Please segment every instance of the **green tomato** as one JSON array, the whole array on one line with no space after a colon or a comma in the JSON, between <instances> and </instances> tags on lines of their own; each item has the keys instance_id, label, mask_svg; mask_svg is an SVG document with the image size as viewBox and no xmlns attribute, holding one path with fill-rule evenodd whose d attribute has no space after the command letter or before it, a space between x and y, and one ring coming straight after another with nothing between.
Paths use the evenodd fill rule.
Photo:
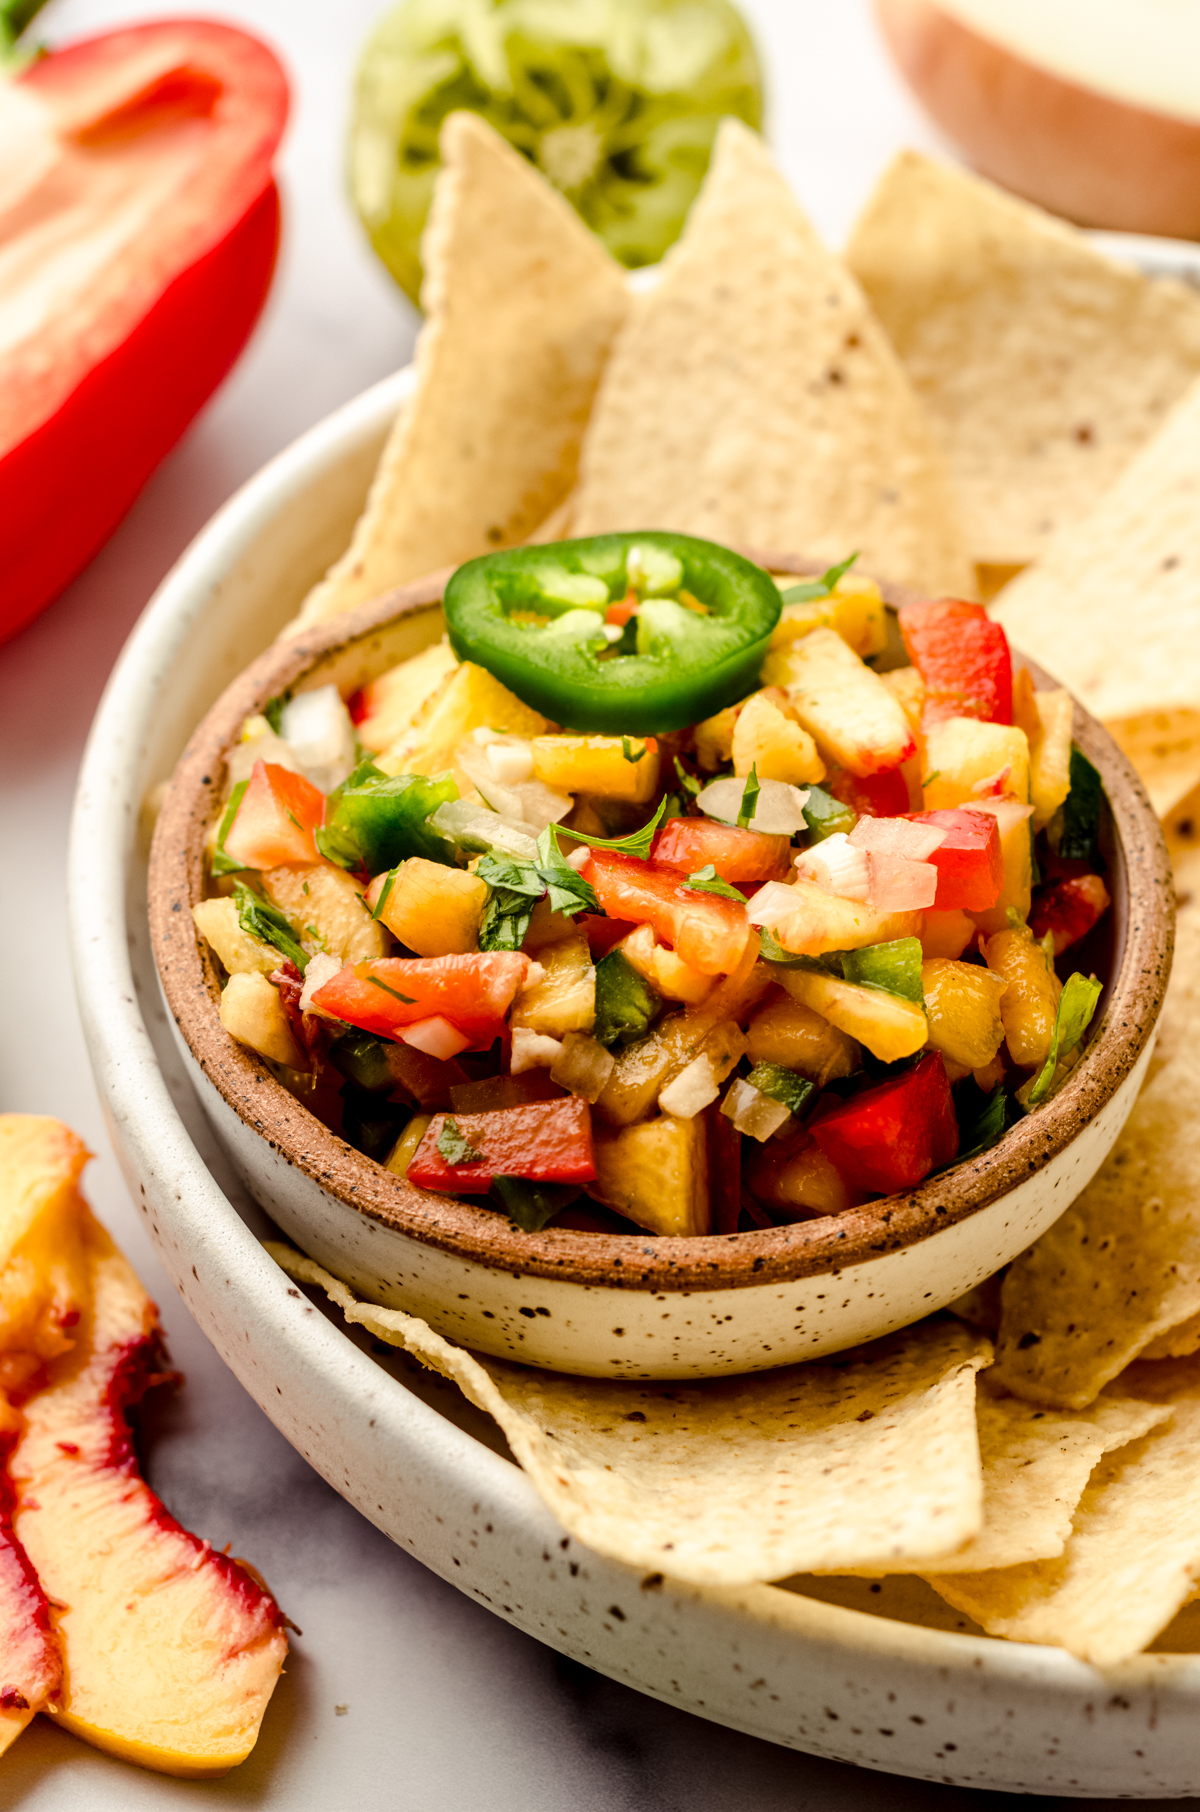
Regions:
<instances>
[{"instance_id":1,"label":"green tomato","mask_svg":"<svg viewBox=\"0 0 1200 1812\"><path fill-rule=\"evenodd\" d=\"M554 183L618 260L631 268L655 263L676 238L706 172L719 120L733 114L758 130L763 115L759 66L747 28L729 0L404 0L380 24L365 47L359 70L350 149L352 197L377 252L410 297L418 301L422 275L419 248L439 161L438 134L446 114L462 108L480 114Z\"/></svg>"}]
</instances>

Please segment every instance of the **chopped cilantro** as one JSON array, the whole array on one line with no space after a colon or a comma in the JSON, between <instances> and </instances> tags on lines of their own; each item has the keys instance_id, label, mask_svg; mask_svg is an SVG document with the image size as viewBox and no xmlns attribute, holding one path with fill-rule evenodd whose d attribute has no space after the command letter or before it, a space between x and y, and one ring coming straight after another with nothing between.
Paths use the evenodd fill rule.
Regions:
<instances>
[{"instance_id":1,"label":"chopped cilantro","mask_svg":"<svg viewBox=\"0 0 1200 1812\"><path fill-rule=\"evenodd\" d=\"M402 1004L415 1004L415 999L404 995L374 975L370 975L366 978L368 982L391 996Z\"/></svg>"},{"instance_id":2,"label":"chopped cilantro","mask_svg":"<svg viewBox=\"0 0 1200 1812\"><path fill-rule=\"evenodd\" d=\"M1094 976L1087 978L1077 971L1066 982L1059 1000L1051 1046L1044 1066L1024 1098L1026 1106L1032 1109L1044 1100L1051 1087L1060 1055L1067 1056L1080 1041L1091 1020L1102 989L1102 983Z\"/></svg>"},{"instance_id":3,"label":"chopped cilantro","mask_svg":"<svg viewBox=\"0 0 1200 1812\"><path fill-rule=\"evenodd\" d=\"M637 753L633 753L631 739L627 736L622 736L622 752L624 760L634 765L643 759L647 752L645 744Z\"/></svg>"},{"instance_id":4,"label":"chopped cilantro","mask_svg":"<svg viewBox=\"0 0 1200 1812\"><path fill-rule=\"evenodd\" d=\"M683 766L680 758L676 756L673 761L678 782L684 793L691 798L695 798L703 788L700 780L689 773Z\"/></svg>"},{"instance_id":5,"label":"chopped cilantro","mask_svg":"<svg viewBox=\"0 0 1200 1812\"><path fill-rule=\"evenodd\" d=\"M382 890L371 915L373 920L378 920L386 906L388 899L396 881L398 869L393 869L388 874Z\"/></svg>"},{"instance_id":6,"label":"chopped cilantro","mask_svg":"<svg viewBox=\"0 0 1200 1812\"><path fill-rule=\"evenodd\" d=\"M718 875L714 865L710 863L699 871L687 877L685 885L691 889L729 899L745 904L746 896Z\"/></svg>"},{"instance_id":7,"label":"chopped cilantro","mask_svg":"<svg viewBox=\"0 0 1200 1812\"><path fill-rule=\"evenodd\" d=\"M643 859L647 857L656 832L665 814L666 804L665 798L660 803L654 817L639 830L622 839L608 840L577 831L571 833L591 847L598 847ZM557 849L557 825L548 826L548 833L552 838Z\"/></svg>"},{"instance_id":8,"label":"chopped cilantro","mask_svg":"<svg viewBox=\"0 0 1200 1812\"><path fill-rule=\"evenodd\" d=\"M756 764L752 764L749 776L746 781L736 821L737 827L748 828L752 821L761 789L756 770Z\"/></svg>"},{"instance_id":9,"label":"chopped cilantro","mask_svg":"<svg viewBox=\"0 0 1200 1812\"><path fill-rule=\"evenodd\" d=\"M306 970L308 958L294 935L291 925L282 913L254 890L243 883L235 883L234 895L239 925L246 934L278 950L284 958L293 962L302 975Z\"/></svg>"},{"instance_id":10,"label":"chopped cilantro","mask_svg":"<svg viewBox=\"0 0 1200 1812\"><path fill-rule=\"evenodd\" d=\"M239 807L249 784L248 780L242 780L236 784L232 791L220 824L210 867L211 874L217 876L242 871L246 866L226 854L224 847L225 840L231 829Z\"/></svg>"},{"instance_id":11,"label":"chopped cilantro","mask_svg":"<svg viewBox=\"0 0 1200 1812\"><path fill-rule=\"evenodd\" d=\"M436 1142L437 1149L448 1164L456 1166L479 1163L484 1160L484 1153L472 1146L462 1133L456 1122L451 1116L447 1116Z\"/></svg>"},{"instance_id":12,"label":"chopped cilantro","mask_svg":"<svg viewBox=\"0 0 1200 1812\"><path fill-rule=\"evenodd\" d=\"M857 550L844 561L828 569L820 579L801 583L782 592L782 602L787 603L816 601L831 595L839 581L860 556Z\"/></svg>"}]
</instances>

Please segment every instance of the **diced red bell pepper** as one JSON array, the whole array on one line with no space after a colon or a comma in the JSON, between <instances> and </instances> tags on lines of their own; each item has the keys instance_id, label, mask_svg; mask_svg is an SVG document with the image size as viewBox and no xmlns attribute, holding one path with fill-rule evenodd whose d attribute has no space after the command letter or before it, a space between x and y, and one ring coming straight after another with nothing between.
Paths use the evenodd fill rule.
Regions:
<instances>
[{"instance_id":1,"label":"diced red bell pepper","mask_svg":"<svg viewBox=\"0 0 1200 1812\"><path fill-rule=\"evenodd\" d=\"M256 321L270 286L278 242L279 201L270 168L287 114L287 83L276 57L257 39L216 20L180 19L140 24L79 41L32 61L12 82L5 155L10 168L33 173L7 239L18 275L12 301L30 317L0 357L0 573L0 640L16 631L56 595L110 535L154 470L230 368Z\"/></svg>"},{"instance_id":2,"label":"diced red bell pepper","mask_svg":"<svg viewBox=\"0 0 1200 1812\"><path fill-rule=\"evenodd\" d=\"M599 914L587 913L576 919L576 927L587 934L592 962L599 962L615 945L636 928L633 922L611 918Z\"/></svg>"},{"instance_id":3,"label":"diced red bell pepper","mask_svg":"<svg viewBox=\"0 0 1200 1812\"><path fill-rule=\"evenodd\" d=\"M982 911L997 903L1004 880L1004 864L998 819L990 814L966 808L952 808L909 814L912 822L936 827L946 832L944 842L925 859L937 868L938 880L934 910Z\"/></svg>"},{"instance_id":4,"label":"diced red bell pepper","mask_svg":"<svg viewBox=\"0 0 1200 1812\"><path fill-rule=\"evenodd\" d=\"M963 716L1004 724L1012 723L1012 659L1005 631L978 605L953 598L903 605L898 613L901 632L910 660L919 671L927 689L921 724L924 729L950 716Z\"/></svg>"},{"instance_id":5,"label":"diced red bell pepper","mask_svg":"<svg viewBox=\"0 0 1200 1812\"><path fill-rule=\"evenodd\" d=\"M248 868L266 869L290 863L315 863L320 859L313 838L313 830L323 822L326 797L304 777L280 766L257 761L224 843L226 855Z\"/></svg>"},{"instance_id":6,"label":"diced red bell pepper","mask_svg":"<svg viewBox=\"0 0 1200 1812\"><path fill-rule=\"evenodd\" d=\"M857 777L845 769L833 768L821 784L832 796L855 812L857 816L892 817L907 815L910 803L908 785L900 768L885 770L867 777Z\"/></svg>"},{"instance_id":7,"label":"diced red bell pepper","mask_svg":"<svg viewBox=\"0 0 1200 1812\"><path fill-rule=\"evenodd\" d=\"M914 1187L933 1170L951 1162L959 1150L959 1133L950 1089L941 1052L931 1052L906 1072L845 1101L809 1121L812 1137L833 1163L849 1188L867 1193L887 1195Z\"/></svg>"},{"instance_id":8,"label":"diced red bell pepper","mask_svg":"<svg viewBox=\"0 0 1200 1812\"><path fill-rule=\"evenodd\" d=\"M706 819L681 817L669 820L655 837L650 860L657 866L672 868L687 876L711 864L721 878L732 884L784 879L789 867L790 838L721 824Z\"/></svg>"},{"instance_id":9,"label":"diced red bell pepper","mask_svg":"<svg viewBox=\"0 0 1200 1812\"><path fill-rule=\"evenodd\" d=\"M738 966L749 942L750 928L743 904L684 886L678 871L609 851L593 849L580 874L593 885L603 910L612 917L650 924L662 941L673 946L680 959L706 975L730 973Z\"/></svg>"},{"instance_id":10,"label":"diced red bell pepper","mask_svg":"<svg viewBox=\"0 0 1200 1812\"><path fill-rule=\"evenodd\" d=\"M595 1179L590 1107L584 1100L568 1095L556 1100L479 1113L450 1116L463 1140L482 1155L478 1162L451 1164L437 1147L448 1116L436 1115L426 1131L410 1163L406 1178L419 1187L453 1192L486 1193L497 1175L554 1183L584 1183Z\"/></svg>"},{"instance_id":11,"label":"diced red bell pepper","mask_svg":"<svg viewBox=\"0 0 1200 1812\"><path fill-rule=\"evenodd\" d=\"M401 1038L403 1028L431 1018L444 1018L468 1038L467 1048L486 1049L505 1031L504 1016L527 978L531 960L522 953L491 952L423 958L387 958L347 965L313 994L313 1003L319 1010L381 1037Z\"/></svg>"},{"instance_id":12,"label":"diced red bell pepper","mask_svg":"<svg viewBox=\"0 0 1200 1812\"><path fill-rule=\"evenodd\" d=\"M1055 956L1060 955L1091 930L1110 904L1110 896L1101 876L1090 873L1074 878L1059 880L1039 890L1032 905L1029 922L1035 937L1040 940L1049 932L1053 934Z\"/></svg>"}]
</instances>

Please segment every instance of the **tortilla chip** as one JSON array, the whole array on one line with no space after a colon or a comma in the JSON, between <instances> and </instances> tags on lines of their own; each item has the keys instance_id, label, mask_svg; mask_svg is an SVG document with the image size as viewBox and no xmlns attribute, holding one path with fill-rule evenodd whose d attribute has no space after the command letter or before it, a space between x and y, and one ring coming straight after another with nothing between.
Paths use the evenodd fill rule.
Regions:
<instances>
[{"instance_id":1,"label":"tortilla chip","mask_svg":"<svg viewBox=\"0 0 1200 1812\"><path fill-rule=\"evenodd\" d=\"M1150 278L1099 253L1081 232L969 174L907 151L887 170L852 234L846 256L904 363L919 396L943 434L967 542L975 561L1000 567L1039 558L1057 532L1081 520L1200 372L1200 298L1178 281Z\"/></svg>"},{"instance_id":2,"label":"tortilla chip","mask_svg":"<svg viewBox=\"0 0 1200 1812\"><path fill-rule=\"evenodd\" d=\"M1170 711L1155 711L1134 717L1110 720L1106 726L1139 774L1158 818L1167 819L1200 784L1200 709L1182 708Z\"/></svg>"},{"instance_id":3,"label":"tortilla chip","mask_svg":"<svg viewBox=\"0 0 1200 1812\"><path fill-rule=\"evenodd\" d=\"M956 527L943 460L903 370L853 277L821 244L756 135L736 121L722 123L707 179L656 286L635 298L606 370L584 445L571 525L575 535L644 528L666 529L833 562L859 549L862 570L933 591L970 592L972 574Z\"/></svg>"},{"instance_id":4,"label":"tortilla chip","mask_svg":"<svg viewBox=\"0 0 1200 1812\"><path fill-rule=\"evenodd\" d=\"M1104 1453L1133 1441L1170 1416L1169 1406L1104 1396L1084 1412L1051 1411L999 1393L981 1378L976 1408L984 1487L984 1523L981 1532L957 1551L936 1562L939 1573L977 1572L983 1569L1004 1568L1061 1554L1071 1533L1073 1515L1093 1469ZM908 1561L890 1566L890 1573L930 1573L929 1563Z\"/></svg>"},{"instance_id":5,"label":"tortilla chip","mask_svg":"<svg viewBox=\"0 0 1200 1812\"><path fill-rule=\"evenodd\" d=\"M1156 1389L1151 1366L1138 1366L1128 1388L1157 1397L1174 1410L1170 1420L1101 1461L1083 1493L1066 1547L1059 1557L994 1571L926 1577L948 1602L971 1617L990 1634L1061 1647L1098 1667L1114 1667L1148 1647L1191 1596L1200 1564L1200 1371L1185 1362L1170 1368Z\"/></svg>"},{"instance_id":6,"label":"tortilla chip","mask_svg":"<svg viewBox=\"0 0 1200 1812\"><path fill-rule=\"evenodd\" d=\"M1200 912L1189 912L1180 919L1174 969L1161 1021L1158 1060L1125 1128L1101 1170L1066 1213L1008 1268L1001 1291L1002 1308L995 1377L1008 1390L1030 1402L1080 1410L1152 1343L1200 1315L1200 959Z\"/></svg>"},{"instance_id":7,"label":"tortilla chip","mask_svg":"<svg viewBox=\"0 0 1200 1812\"><path fill-rule=\"evenodd\" d=\"M975 1534L981 1523L981 1478L975 1426L975 1371L989 1362L990 1344L951 1320L933 1320L838 1358L730 1380L638 1385L540 1372L460 1350L414 1317L356 1300L347 1288L309 1259L272 1241L265 1248L291 1277L323 1288L346 1316L458 1383L469 1400L492 1415L547 1506L582 1544L627 1564L701 1584L742 1585L804 1572L939 1555Z\"/></svg>"},{"instance_id":8,"label":"tortilla chip","mask_svg":"<svg viewBox=\"0 0 1200 1812\"><path fill-rule=\"evenodd\" d=\"M523 540L563 501L574 483L579 447L600 373L629 298L624 274L560 194L476 115L458 112L448 118L442 132L442 162L424 246L426 320L417 343L417 388L390 435L350 548L305 600L300 621L323 621L417 576Z\"/></svg>"},{"instance_id":9,"label":"tortilla chip","mask_svg":"<svg viewBox=\"0 0 1200 1812\"><path fill-rule=\"evenodd\" d=\"M1095 715L1108 722L1156 712L1195 711L1200 687L1200 388L1197 383L1089 513L1057 537L1042 559L1005 588L992 611L1014 645L1049 669Z\"/></svg>"}]
</instances>

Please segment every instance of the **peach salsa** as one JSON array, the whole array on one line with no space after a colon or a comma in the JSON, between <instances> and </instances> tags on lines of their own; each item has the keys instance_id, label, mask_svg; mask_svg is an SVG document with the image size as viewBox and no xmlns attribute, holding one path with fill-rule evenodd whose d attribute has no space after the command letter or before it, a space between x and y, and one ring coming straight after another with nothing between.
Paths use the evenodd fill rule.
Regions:
<instances>
[{"instance_id":1,"label":"peach salsa","mask_svg":"<svg viewBox=\"0 0 1200 1812\"><path fill-rule=\"evenodd\" d=\"M226 805L208 835L206 896L193 915L223 974L220 1019L337 1136L421 1189L470 1195L532 1232L546 1225L693 1237L839 1214L981 1153L1050 1095L1077 1061L1102 985L1061 960L1106 913L1100 776L1071 739L1073 702L1065 691L1036 691L981 606L950 599L906 604L898 616L909 665L896 665L880 590L846 563L809 582L771 575L733 551L683 535L642 532L509 550L461 566L445 590L447 636L344 700L331 685L276 699L249 720L229 758Z\"/></svg>"}]
</instances>

